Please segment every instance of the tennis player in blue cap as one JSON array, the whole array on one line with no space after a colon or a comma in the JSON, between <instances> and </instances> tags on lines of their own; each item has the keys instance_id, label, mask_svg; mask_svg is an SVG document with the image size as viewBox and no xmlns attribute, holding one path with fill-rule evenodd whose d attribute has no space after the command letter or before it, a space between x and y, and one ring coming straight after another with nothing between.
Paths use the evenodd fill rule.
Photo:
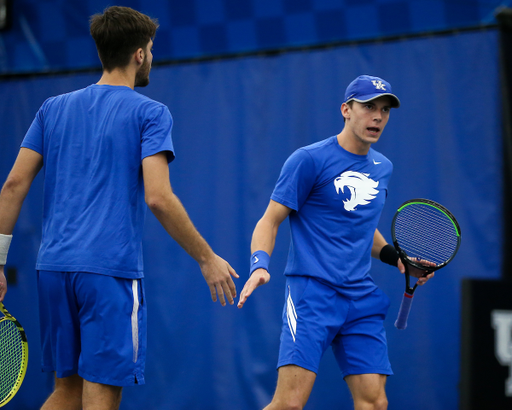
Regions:
<instances>
[{"instance_id":1,"label":"tennis player in blue cap","mask_svg":"<svg viewBox=\"0 0 512 410\"><path fill-rule=\"evenodd\" d=\"M268 266L279 225L289 216L291 235L291 244L285 272L287 279L278 367L278 381L274 397L266 409L302 409L309 398L323 353L331 345L343 376L351 391L355 409L386 409L388 404L385 389L386 379L392 372L388 357L384 321L389 305L389 299L376 285L369 273L372 257L397 267L403 274L405 270L393 246L387 244L377 227L387 194L393 164L383 155L371 147L380 137L389 119L390 109L400 107L400 102L387 81L377 77L363 75L356 78L347 88L341 110L346 124L339 134L295 151L284 164L267 209L255 227L251 245L251 275L241 292L238 307L242 307L255 289L270 280ZM432 275L423 278L424 271L416 270L411 275L420 277L418 284L424 284Z\"/></svg>"}]
</instances>

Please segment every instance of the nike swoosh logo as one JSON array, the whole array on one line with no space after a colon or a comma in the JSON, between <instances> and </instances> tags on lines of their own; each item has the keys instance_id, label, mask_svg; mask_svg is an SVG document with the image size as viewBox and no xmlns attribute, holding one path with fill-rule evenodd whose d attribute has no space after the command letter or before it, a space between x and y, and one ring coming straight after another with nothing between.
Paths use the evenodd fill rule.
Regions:
<instances>
[{"instance_id":1,"label":"nike swoosh logo","mask_svg":"<svg viewBox=\"0 0 512 410\"><path fill-rule=\"evenodd\" d=\"M373 161L373 163L376 165L381 164L381 162L377 162L374 158Z\"/></svg>"}]
</instances>

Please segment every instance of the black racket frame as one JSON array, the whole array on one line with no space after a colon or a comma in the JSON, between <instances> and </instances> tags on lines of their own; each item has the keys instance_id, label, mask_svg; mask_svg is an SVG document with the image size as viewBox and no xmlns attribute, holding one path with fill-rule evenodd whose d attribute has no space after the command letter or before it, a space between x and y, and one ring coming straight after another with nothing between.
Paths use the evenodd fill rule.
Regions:
<instances>
[{"instance_id":1,"label":"black racket frame","mask_svg":"<svg viewBox=\"0 0 512 410\"><path fill-rule=\"evenodd\" d=\"M401 260L405 267L406 291L409 295L412 295L417 287L417 282L412 288L410 285L410 276L408 268L408 264L422 270L425 270L425 276L446 266L456 255L460 246L461 234L460 225L452 213L444 206L432 200L421 198L415 198L407 201L402 204L395 213L391 225L391 233L393 244L398 253ZM413 203L418 203L433 207L438 209L448 216L448 217L454 224L458 234L457 237L457 243L456 248L449 259L434 267L429 267L426 270L426 266L409 258L405 251L401 249L396 238L395 225L396 220L401 211L407 206L411 205Z\"/></svg>"}]
</instances>

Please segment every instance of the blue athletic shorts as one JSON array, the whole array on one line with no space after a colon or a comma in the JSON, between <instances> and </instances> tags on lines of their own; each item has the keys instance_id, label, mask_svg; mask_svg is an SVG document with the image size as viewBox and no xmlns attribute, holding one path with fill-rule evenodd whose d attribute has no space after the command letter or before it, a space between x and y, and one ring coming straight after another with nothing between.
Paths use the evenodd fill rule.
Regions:
<instances>
[{"instance_id":1,"label":"blue athletic shorts","mask_svg":"<svg viewBox=\"0 0 512 410\"><path fill-rule=\"evenodd\" d=\"M134 280L112 277L100 274L77 272L78 273L62 272L38 271L38 281L41 333L42 357L42 369L46 372L56 372L56 376L60 378L78 374L87 381L116 386L127 386L144 383L144 371L146 355L146 306L143 279Z\"/></svg>"},{"instance_id":2,"label":"blue athletic shorts","mask_svg":"<svg viewBox=\"0 0 512 410\"><path fill-rule=\"evenodd\" d=\"M313 278L298 276L288 276L287 280L286 299L283 314L283 321L278 367L293 364L317 373L320 361L324 352L331 345L343 377L354 374L374 374L393 375L389 361L385 331L383 324L389 307L389 298L379 289L357 300L348 299L334 289Z\"/></svg>"}]
</instances>

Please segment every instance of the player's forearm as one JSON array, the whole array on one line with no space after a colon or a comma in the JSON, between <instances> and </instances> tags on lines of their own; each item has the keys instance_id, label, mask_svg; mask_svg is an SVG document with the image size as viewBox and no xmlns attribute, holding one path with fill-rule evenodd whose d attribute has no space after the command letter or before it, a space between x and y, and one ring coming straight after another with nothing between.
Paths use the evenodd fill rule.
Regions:
<instances>
[{"instance_id":1,"label":"player's forearm","mask_svg":"<svg viewBox=\"0 0 512 410\"><path fill-rule=\"evenodd\" d=\"M377 259L381 258L380 257L380 253L382 249L387 243L387 242L381 233L377 230L376 230L374 234L374 238L371 252L371 256Z\"/></svg>"},{"instance_id":2,"label":"player's forearm","mask_svg":"<svg viewBox=\"0 0 512 410\"><path fill-rule=\"evenodd\" d=\"M278 230L280 225L288 216L291 211L291 209L283 205L272 200L270 200L269 204L262 218L258 222L254 230L251 245L251 252L253 253L259 250L265 251L269 255L271 255L273 251Z\"/></svg>"},{"instance_id":3,"label":"player's forearm","mask_svg":"<svg viewBox=\"0 0 512 410\"><path fill-rule=\"evenodd\" d=\"M30 183L24 183L11 177L10 176L5 183L0 193L0 233L6 235L11 235L20 213L23 202L30 188Z\"/></svg>"},{"instance_id":4,"label":"player's forearm","mask_svg":"<svg viewBox=\"0 0 512 410\"><path fill-rule=\"evenodd\" d=\"M264 217L259 220L254 230L251 243L251 252L253 253L256 251L261 250L265 251L268 255L272 254L275 244L275 240L276 238L279 225L276 225Z\"/></svg>"},{"instance_id":5,"label":"player's forearm","mask_svg":"<svg viewBox=\"0 0 512 410\"><path fill-rule=\"evenodd\" d=\"M43 158L41 154L26 148L21 148L14 165L0 193L0 234L11 235L19 215L24 200L34 179L43 165Z\"/></svg>"},{"instance_id":6,"label":"player's forearm","mask_svg":"<svg viewBox=\"0 0 512 410\"><path fill-rule=\"evenodd\" d=\"M200 264L204 263L214 257L215 255L211 248L194 226L180 200L174 193L169 192L157 200L148 202L148 205L164 228L175 241L194 259Z\"/></svg>"}]
</instances>

